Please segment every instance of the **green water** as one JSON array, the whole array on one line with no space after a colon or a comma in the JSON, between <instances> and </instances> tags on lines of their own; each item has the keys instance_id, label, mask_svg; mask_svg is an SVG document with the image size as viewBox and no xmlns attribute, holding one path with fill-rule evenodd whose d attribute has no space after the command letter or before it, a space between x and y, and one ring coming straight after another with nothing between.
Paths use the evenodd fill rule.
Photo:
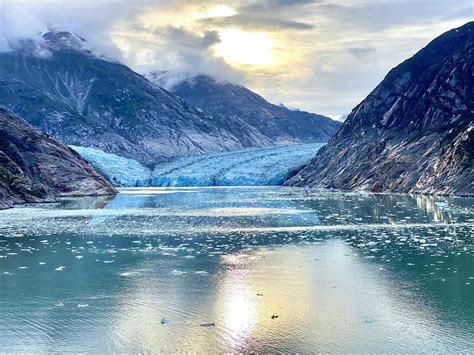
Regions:
<instances>
[{"instance_id":1,"label":"green water","mask_svg":"<svg viewBox=\"0 0 474 355\"><path fill-rule=\"evenodd\" d=\"M116 352L139 353L170 352L216 353L229 352L278 352L397 353L470 352L474 347L474 199L362 193L342 193L274 187L242 188L125 189L115 197L67 199L55 204L32 205L0 212L0 352Z\"/></svg>"}]
</instances>

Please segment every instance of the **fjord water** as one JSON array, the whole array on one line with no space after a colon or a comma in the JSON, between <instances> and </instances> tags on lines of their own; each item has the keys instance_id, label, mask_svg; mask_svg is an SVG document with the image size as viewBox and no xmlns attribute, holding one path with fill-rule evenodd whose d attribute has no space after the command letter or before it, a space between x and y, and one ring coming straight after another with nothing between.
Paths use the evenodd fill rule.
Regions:
<instances>
[{"instance_id":1,"label":"fjord water","mask_svg":"<svg viewBox=\"0 0 474 355\"><path fill-rule=\"evenodd\" d=\"M254 351L313 352L467 352L474 348L474 199L403 195L333 192L277 187L234 188L167 188L124 189L115 197L64 199L60 203L31 205L0 212L0 349L4 352L236 352Z\"/></svg>"}]
</instances>

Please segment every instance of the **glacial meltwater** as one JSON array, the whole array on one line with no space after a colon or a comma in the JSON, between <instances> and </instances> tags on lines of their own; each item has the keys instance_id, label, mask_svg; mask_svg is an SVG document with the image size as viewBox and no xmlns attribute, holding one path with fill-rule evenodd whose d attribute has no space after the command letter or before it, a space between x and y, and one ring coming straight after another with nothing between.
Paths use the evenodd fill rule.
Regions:
<instances>
[{"instance_id":1,"label":"glacial meltwater","mask_svg":"<svg viewBox=\"0 0 474 355\"><path fill-rule=\"evenodd\" d=\"M333 192L277 187L231 187L227 188L148 188L122 189L118 196L63 199L59 203L28 205L0 212L0 352L173 353L285 352L394 353L468 352L474 350L474 199L405 195Z\"/></svg>"}]
</instances>

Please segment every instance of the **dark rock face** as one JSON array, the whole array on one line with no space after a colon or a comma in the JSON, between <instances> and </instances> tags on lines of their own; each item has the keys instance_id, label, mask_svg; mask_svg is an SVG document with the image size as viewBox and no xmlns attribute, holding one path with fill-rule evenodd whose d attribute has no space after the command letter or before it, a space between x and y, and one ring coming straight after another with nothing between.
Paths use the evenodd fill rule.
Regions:
<instances>
[{"instance_id":1,"label":"dark rock face","mask_svg":"<svg viewBox=\"0 0 474 355\"><path fill-rule=\"evenodd\" d=\"M285 184L296 186L314 186L347 189L363 189L375 191L409 192L418 193L474 195L473 155L474 151L474 21L459 28L449 31L434 40L412 57L390 71L384 80L375 88L373 92L352 111L340 130L306 167Z\"/></svg>"},{"instance_id":2,"label":"dark rock face","mask_svg":"<svg viewBox=\"0 0 474 355\"><path fill-rule=\"evenodd\" d=\"M52 201L58 196L75 196L116 194L115 189L103 178L82 158L75 152L63 144L33 128L25 121L0 107L0 209L10 207L15 204L29 202Z\"/></svg>"},{"instance_id":3,"label":"dark rock face","mask_svg":"<svg viewBox=\"0 0 474 355\"><path fill-rule=\"evenodd\" d=\"M185 80L174 87L172 91L197 108L211 114L219 125L224 125L226 129L236 135L241 135L245 146L255 146L279 144L327 142L337 131L342 124L324 116L302 111L293 111L281 106L273 105L258 95L243 86L225 82L220 82L208 76L202 75ZM158 83L153 72L146 76L153 82Z\"/></svg>"}]
</instances>

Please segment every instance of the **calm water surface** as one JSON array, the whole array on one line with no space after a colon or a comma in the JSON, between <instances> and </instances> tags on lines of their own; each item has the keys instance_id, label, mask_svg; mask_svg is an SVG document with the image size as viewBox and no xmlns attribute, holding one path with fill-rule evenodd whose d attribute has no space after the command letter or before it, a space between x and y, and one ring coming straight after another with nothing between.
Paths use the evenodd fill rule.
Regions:
<instances>
[{"instance_id":1,"label":"calm water surface","mask_svg":"<svg viewBox=\"0 0 474 355\"><path fill-rule=\"evenodd\" d=\"M115 197L68 199L56 204L31 205L0 212L0 352L216 352L275 351L312 353L317 352L401 352L405 353L468 352L474 349L474 199L362 193L331 193L323 191L262 187L257 188L125 189Z\"/></svg>"}]
</instances>

